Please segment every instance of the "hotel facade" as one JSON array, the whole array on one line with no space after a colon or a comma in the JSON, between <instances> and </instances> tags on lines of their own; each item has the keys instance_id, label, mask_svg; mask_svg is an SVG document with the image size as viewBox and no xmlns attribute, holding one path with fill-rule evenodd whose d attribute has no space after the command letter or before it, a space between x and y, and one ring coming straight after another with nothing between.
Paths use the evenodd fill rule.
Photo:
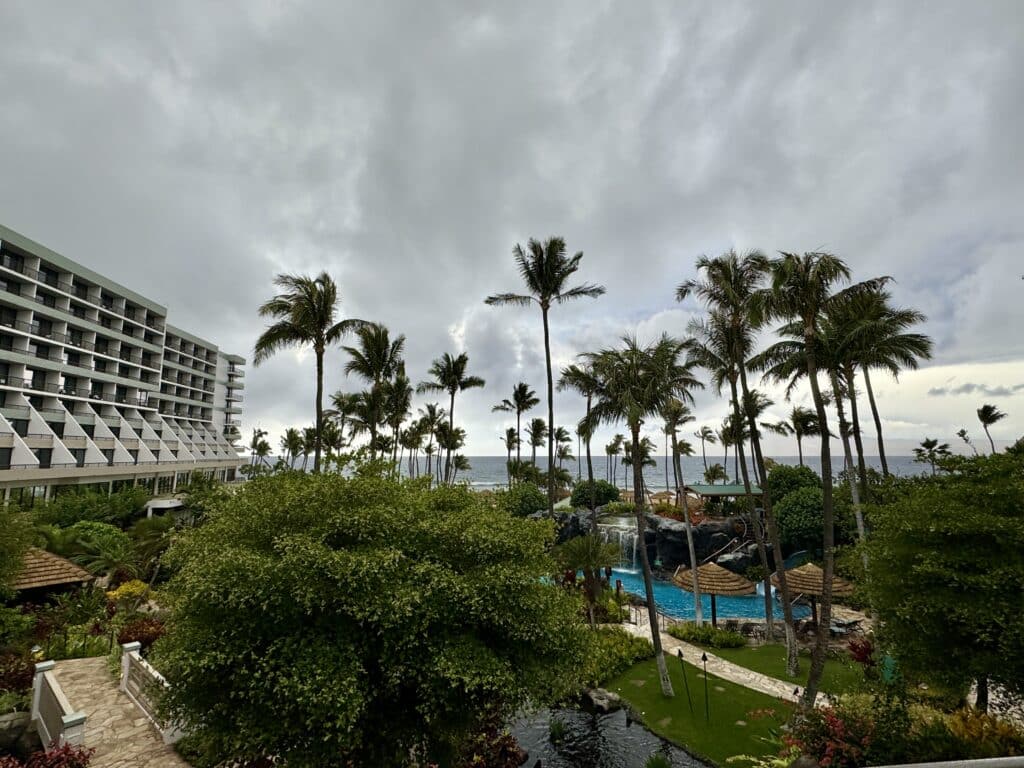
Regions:
<instances>
[{"instance_id":1,"label":"hotel facade","mask_svg":"<svg viewBox=\"0 0 1024 768\"><path fill-rule=\"evenodd\" d=\"M239 438L244 386L243 357L220 351L215 344L167 323L168 309L0 225L0 488L4 501L15 500L30 504L70 489L86 487L107 492L142 484L156 494L170 493L196 473L232 481L242 463L234 446Z\"/></svg>"}]
</instances>

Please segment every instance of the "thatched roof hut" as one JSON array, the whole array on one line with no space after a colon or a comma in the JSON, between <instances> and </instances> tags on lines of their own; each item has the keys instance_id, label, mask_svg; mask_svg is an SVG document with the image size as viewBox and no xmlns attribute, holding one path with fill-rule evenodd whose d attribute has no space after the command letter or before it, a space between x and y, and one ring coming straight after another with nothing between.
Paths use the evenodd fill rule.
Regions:
<instances>
[{"instance_id":1,"label":"thatched roof hut","mask_svg":"<svg viewBox=\"0 0 1024 768\"><path fill-rule=\"evenodd\" d=\"M717 610L716 599L717 595L732 596L742 596L756 593L756 585L747 579L714 563L706 563L699 566L696 571L698 586L701 592L711 595L712 625L717 627ZM673 580L676 585L687 591L693 592L693 572L688 569L684 570L680 567L673 576Z\"/></svg>"},{"instance_id":2,"label":"thatched roof hut","mask_svg":"<svg viewBox=\"0 0 1024 768\"><path fill-rule=\"evenodd\" d=\"M787 585L790 595L803 594L810 597L813 623L818 624L818 618L816 598L822 595L824 590L824 571L818 566L812 563L807 563L796 568L785 570ZM833 576L832 583L832 595L841 597L853 595L854 586L844 579ZM776 572L771 577L771 582L778 587L778 576Z\"/></svg>"}]
</instances>

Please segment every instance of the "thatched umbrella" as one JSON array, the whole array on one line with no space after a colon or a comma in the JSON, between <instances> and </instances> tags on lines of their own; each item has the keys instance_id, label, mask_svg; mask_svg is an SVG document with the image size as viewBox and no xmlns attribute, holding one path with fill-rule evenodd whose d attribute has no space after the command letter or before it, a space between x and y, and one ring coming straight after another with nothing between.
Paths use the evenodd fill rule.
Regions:
<instances>
[{"instance_id":1,"label":"thatched umbrella","mask_svg":"<svg viewBox=\"0 0 1024 768\"><path fill-rule=\"evenodd\" d=\"M824 590L824 572L820 567L812 563L807 563L796 568L786 570L787 585L791 593L801 593L810 597L813 621L816 625L818 621L816 598L822 595ZM843 579L833 576L832 583L832 595L837 596L849 596L853 594L853 585ZM773 574L771 580L774 585L778 586L777 574Z\"/></svg>"},{"instance_id":2,"label":"thatched umbrella","mask_svg":"<svg viewBox=\"0 0 1024 768\"><path fill-rule=\"evenodd\" d=\"M707 563L697 567L697 580L700 591L711 596L712 625L717 627L717 614L716 595L735 596L749 595L756 593L756 586L753 582L714 563ZM691 570L683 570L679 568L672 579L677 585L687 591L693 592L693 578Z\"/></svg>"}]
</instances>

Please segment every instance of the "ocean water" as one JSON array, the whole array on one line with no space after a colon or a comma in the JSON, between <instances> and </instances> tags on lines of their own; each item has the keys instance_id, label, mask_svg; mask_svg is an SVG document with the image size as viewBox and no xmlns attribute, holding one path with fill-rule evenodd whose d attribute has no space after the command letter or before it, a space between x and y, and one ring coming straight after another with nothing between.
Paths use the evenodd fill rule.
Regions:
<instances>
[{"instance_id":1,"label":"ocean water","mask_svg":"<svg viewBox=\"0 0 1024 768\"><path fill-rule=\"evenodd\" d=\"M507 483L506 456L473 456L468 458L472 469L458 474L457 481L468 481L471 485L482 489L501 487ZM664 456L655 456L657 466L645 468L644 477L647 487L654 492L671 488L673 481L671 465ZM927 466L916 462L909 456L887 456L890 473L900 476L918 475L928 470ZM682 467L685 481L691 483L703 483L704 465L701 457L682 457ZM615 472L614 483L621 488L632 488L631 468L622 466L620 461ZM603 454L593 458L594 475L596 479L611 480L605 458ZM563 468L571 472L574 477L587 477L585 456L582 461L573 460L562 464ZM820 457L805 455L804 464L820 474ZM800 462L797 456L771 456L773 460L781 464L796 465ZM865 460L868 466L881 472L881 466L877 456L866 456ZM838 474L843 468L843 457L833 456L833 475ZM722 454L708 455L708 464L722 463ZM728 470L731 482L734 472L734 458L730 454ZM537 456L537 464L542 470L546 468L546 457ZM402 471L404 476L409 468L404 460ZM420 471L425 471L425 465L421 458ZM741 475L735 481L742 482Z\"/></svg>"}]
</instances>

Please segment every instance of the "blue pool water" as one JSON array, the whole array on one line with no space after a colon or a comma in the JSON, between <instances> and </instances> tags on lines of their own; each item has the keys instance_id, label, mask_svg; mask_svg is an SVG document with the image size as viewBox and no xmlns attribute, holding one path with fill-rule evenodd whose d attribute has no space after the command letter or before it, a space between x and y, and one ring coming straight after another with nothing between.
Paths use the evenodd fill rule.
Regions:
<instances>
[{"instance_id":1,"label":"blue pool water","mask_svg":"<svg viewBox=\"0 0 1024 768\"><path fill-rule=\"evenodd\" d=\"M693 595L668 581L654 579L655 601L660 612L670 617L685 620L691 620L695 618ZM763 593L754 595L737 597L722 596L716 597L717 615L719 619L729 619L764 620L765 614ZM625 590L641 597L645 596L642 572L614 568L610 586L615 587L616 580L621 580ZM794 618L805 618L810 616L810 607L802 605L793 605ZM711 601L709 595L701 595L705 620L710 621L711 615ZM782 619L782 605L776 598L773 602L774 613L777 618ZM759 590L763 587L758 585Z\"/></svg>"}]
</instances>

